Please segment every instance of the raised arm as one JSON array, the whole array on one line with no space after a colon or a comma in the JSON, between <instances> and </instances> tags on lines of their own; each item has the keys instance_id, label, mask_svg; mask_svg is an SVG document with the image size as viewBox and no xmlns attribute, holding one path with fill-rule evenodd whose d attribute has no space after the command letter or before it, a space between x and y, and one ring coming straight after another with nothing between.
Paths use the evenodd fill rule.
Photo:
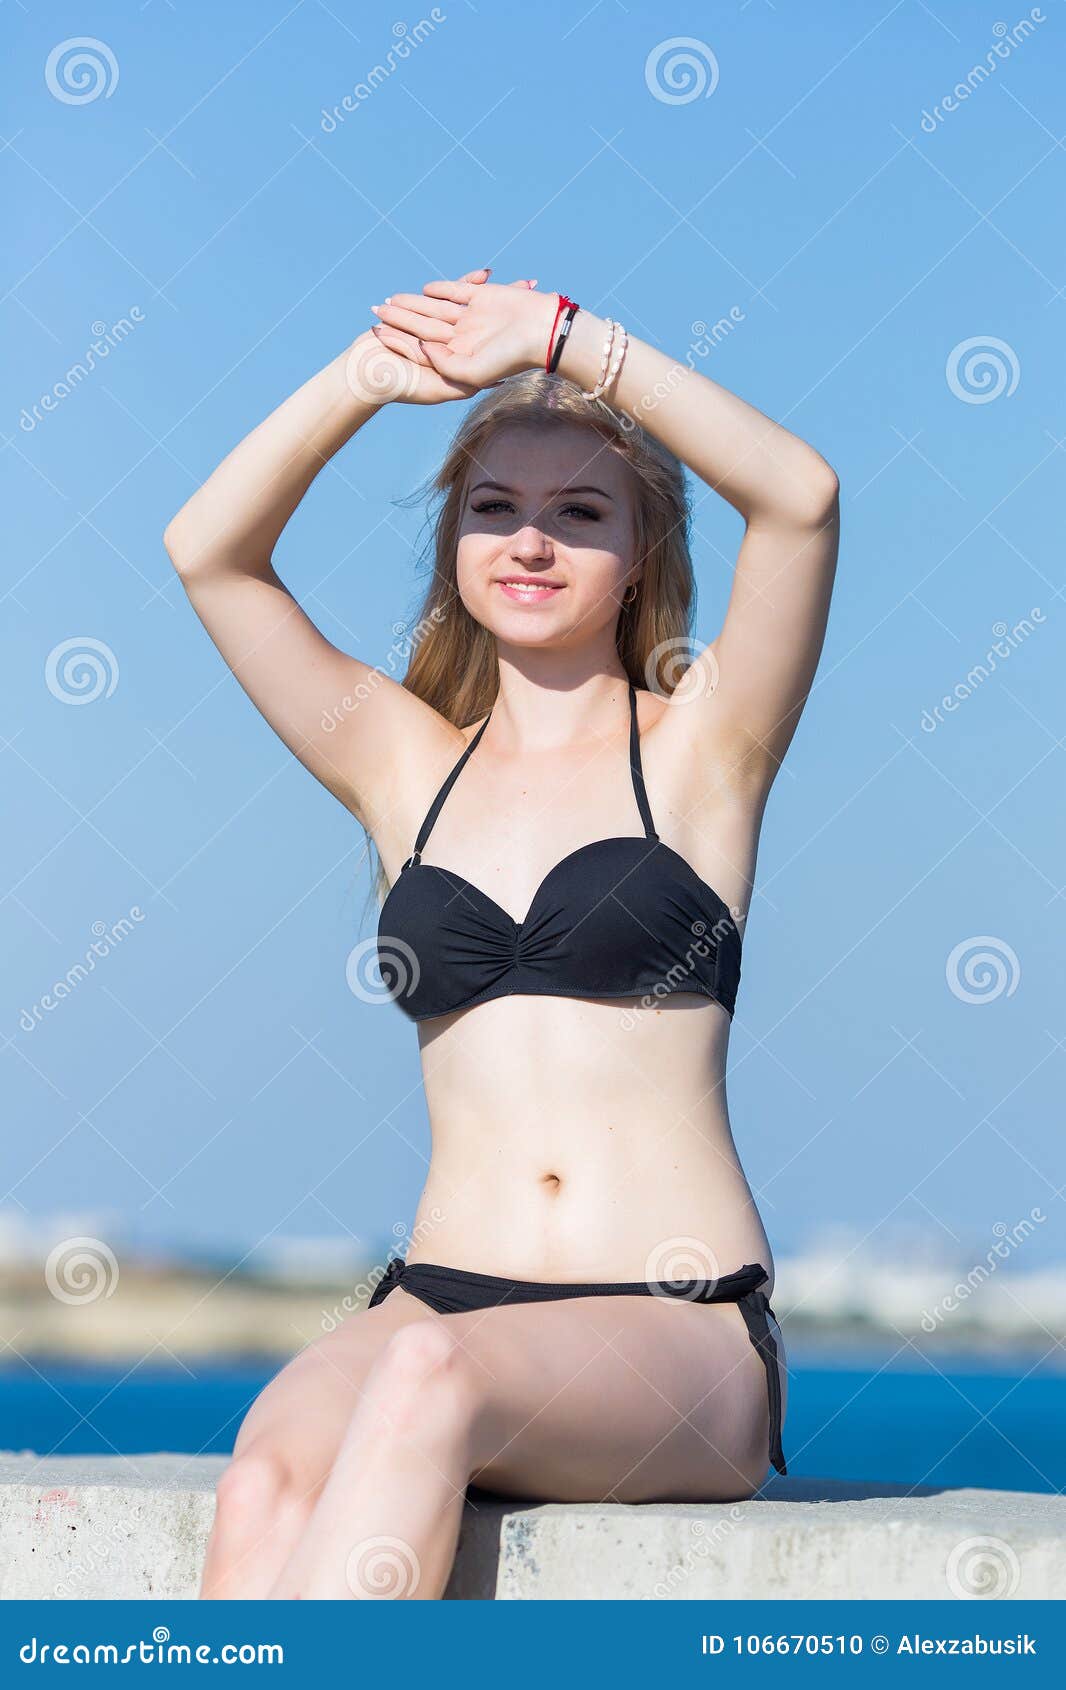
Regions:
<instances>
[{"instance_id":1,"label":"raised arm","mask_svg":"<svg viewBox=\"0 0 1066 1690\"><path fill-rule=\"evenodd\" d=\"M715 382L632 337L609 403L634 418L739 512L745 524L724 621L716 639L695 659L697 672L685 694L685 730L704 728L732 744L747 773L768 788L788 747L813 680L824 638L838 547L839 517L837 476L815 449ZM560 362L562 372L589 390L596 384L607 323L580 311Z\"/></svg>"},{"instance_id":2,"label":"raised arm","mask_svg":"<svg viewBox=\"0 0 1066 1690\"><path fill-rule=\"evenodd\" d=\"M382 673L334 646L318 629L275 572L271 554L284 527L323 465L390 399L427 403L468 396L469 391L388 351L369 330L281 404L232 451L168 524L163 541L194 609L238 681L272 727L308 770L369 827L397 761L398 746L437 714Z\"/></svg>"},{"instance_id":3,"label":"raised arm","mask_svg":"<svg viewBox=\"0 0 1066 1690\"><path fill-rule=\"evenodd\" d=\"M631 335L619 377L605 398L662 442L703 481L736 508L745 522L728 608L718 637L697 657L692 683L655 729L714 746L754 787L768 788L788 746L812 682L824 638L838 544L838 484L833 470L811 446L708 378ZM556 306L555 294L519 293L491 286L473 289L462 282L432 282L418 295L398 295L376 314L391 328L428 336L423 347L437 370L453 379L481 383L543 362ZM608 323L583 309L578 313L557 368L587 391L597 384ZM428 323L421 313L430 301L450 304L452 321L446 325Z\"/></svg>"}]
</instances>

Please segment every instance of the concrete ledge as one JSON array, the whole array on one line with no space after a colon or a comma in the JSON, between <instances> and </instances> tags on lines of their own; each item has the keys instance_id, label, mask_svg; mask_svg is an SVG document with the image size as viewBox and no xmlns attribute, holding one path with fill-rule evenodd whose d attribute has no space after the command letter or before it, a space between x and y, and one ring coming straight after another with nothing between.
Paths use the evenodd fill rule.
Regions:
<instances>
[{"instance_id":1,"label":"concrete ledge","mask_svg":"<svg viewBox=\"0 0 1066 1690\"><path fill-rule=\"evenodd\" d=\"M843 1484L773 1477L759 1497L743 1504L526 1504L471 1490L449 1599L946 1598L976 1596L1050 1600L1066 1590L1066 1498L1043 1494ZM0 1452L0 1598L194 1598L214 1510L214 1485L226 1458L162 1454L123 1458L60 1458Z\"/></svg>"}]
</instances>

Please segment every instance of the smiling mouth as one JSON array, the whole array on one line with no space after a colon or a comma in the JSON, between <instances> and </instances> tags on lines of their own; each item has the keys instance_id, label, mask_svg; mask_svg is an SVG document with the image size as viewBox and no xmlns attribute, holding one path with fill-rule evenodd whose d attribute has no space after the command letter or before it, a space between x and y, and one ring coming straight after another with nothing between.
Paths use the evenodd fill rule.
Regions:
<instances>
[{"instance_id":1,"label":"smiling mouth","mask_svg":"<svg viewBox=\"0 0 1066 1690\"><path fill-rule=\"evenodd\" d=\"M496 581L499 587L513 602L532 603L542 603L563 589L560 584L516 579L504 579Z\"/></svg>"}]
</instances>

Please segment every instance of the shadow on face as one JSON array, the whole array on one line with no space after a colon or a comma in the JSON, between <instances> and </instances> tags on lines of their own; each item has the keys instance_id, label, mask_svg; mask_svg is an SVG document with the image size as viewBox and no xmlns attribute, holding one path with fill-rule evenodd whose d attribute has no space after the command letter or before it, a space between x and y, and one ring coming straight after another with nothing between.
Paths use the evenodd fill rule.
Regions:
<instances>
[{"instance_id":1,"label":"shadow on face","mask_svg":"<svg viewBox=\"0 0 1066 1690\"><path fill-rule=\"evenodd\" d=\"M635 482L629 466L594 430L566 421L548 423L506 424L489 440L468 472L458 537L457 576L459 592L468 611L501 642L516 645L560 645L589 640L614 631L621 599L630 580L635 578Z\"/></svg>"}]
</instances>

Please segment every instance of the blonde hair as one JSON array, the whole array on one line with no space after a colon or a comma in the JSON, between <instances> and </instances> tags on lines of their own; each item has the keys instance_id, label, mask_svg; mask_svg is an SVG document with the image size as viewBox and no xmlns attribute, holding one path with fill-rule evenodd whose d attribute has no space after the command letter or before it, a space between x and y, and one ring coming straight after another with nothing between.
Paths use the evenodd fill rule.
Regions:
<instances>
[{"instance_id":1,"label":"blonde hair","mask_svg":"<svg viewBox=\"0 0 1066 1690\"><path fill-rule=\"evenodd\" d=\"M470 615L456 586L458 538L468 471L502 427L519 424L540 429L577 424L595 434L627 463L636 480L634 557L642 566L633 601L620 607L616 646L626 673L635 686L670 694L684 673L693 609L694 585L688 539L690 510L682 468L676 457L630 418L600 401L588 402L571 381L540 371L525 371L492 387L466 414L436 475L414 497L433 500L430 580L414 623L420 632L401 684L457 726L466 726L489 712L498 691L498 663L494 636ZM388 884L379 865L374 878L379 898Z\"/></svg>"}]
</instances>

